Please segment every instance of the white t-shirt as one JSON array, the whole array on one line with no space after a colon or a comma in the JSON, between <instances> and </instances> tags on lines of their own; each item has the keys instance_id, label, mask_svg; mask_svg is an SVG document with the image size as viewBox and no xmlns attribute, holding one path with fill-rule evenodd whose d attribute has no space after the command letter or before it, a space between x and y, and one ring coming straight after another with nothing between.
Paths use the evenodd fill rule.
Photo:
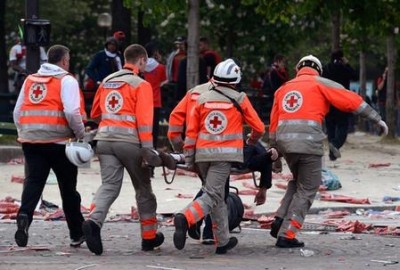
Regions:
<instances>
[{"instance_id":1,"label":"white t-shirt","mask_svg":"<svg viewBox=\"0 0 400 270\"><path fill-rule=\"evenodd\" d=\"M18 64L21 68L25 70L26 68L26 48L25 46L20 44L15 44L11 49L9 55L9 61L13 61L16 60ZM47 56L45 51L43 47L40 47L40 64L47 62Z\"/></svg>"}]
</instances>

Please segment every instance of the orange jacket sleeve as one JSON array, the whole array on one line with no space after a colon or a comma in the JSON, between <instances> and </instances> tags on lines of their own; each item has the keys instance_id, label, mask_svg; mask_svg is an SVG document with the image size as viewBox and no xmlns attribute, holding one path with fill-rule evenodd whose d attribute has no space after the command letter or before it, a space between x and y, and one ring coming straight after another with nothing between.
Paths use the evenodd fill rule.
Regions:
<instances>
[{"instance_id":1,"label":"orange jacket sleeve","mask_svg":"<svg viewBox=\"0 0 400 270\"><path fill-rule=\"evenodd\" d=\"M100 102L101 90L100 92L99 89L97 90L92 104L91 112L90 115L93 120L98 123L101 119L101 111ZM100 86L99 88L102 86L100 84Z\"/></svg>"},{"instance_id":2,"label":"orange jacket sleeve","mask_svg":"<svg viewBox=\"0 0 400 270\"><path fill-rule=\"evenodd\" d=\"M184 98L180 101L170 114L168 131L167 136L176 151L175 147L177 146L179 149L179 145L183 144L182 133L183 133L187 115L187 108L188 104L189 94L186 94Z\"/></svg>"},{"instance_id":3,"label":"orange jacket sleeve","mask_svg":"<svg viewBox=\"0 0 400 270\"><path fill-rule=\"evenodd\" d=\"M265 126L255 110L247 96L246 95L241 105L244 115L245 121L252 129L250 137L250 140L255 141L256 141L261 138L265 131Z\"/></svg>"},{"instance_id":4,"label":"orange jacket sleeve","mask_svg":"<svg viewBox=\"0 0 400 270\"><path fill-rule=\"evenodd\" d=\"M142 147L153 148L153 138L152 134L154 109L152 88L150 84L146 81L142 81L137 87L136 92L136 109L135 113L136 117L138 133L139 137Z\"/></svg>"}]
</instances>

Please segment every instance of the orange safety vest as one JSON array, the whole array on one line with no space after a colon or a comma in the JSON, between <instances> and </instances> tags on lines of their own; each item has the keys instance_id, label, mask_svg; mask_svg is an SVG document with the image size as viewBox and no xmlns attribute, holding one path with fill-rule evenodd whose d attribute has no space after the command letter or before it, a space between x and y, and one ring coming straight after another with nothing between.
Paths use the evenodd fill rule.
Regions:
<instances>
[{"instance_id":1,"label":"orange safety vest","mask_svg":"<svg viewBox=\"0 0 400 270\"><path fill-rule=\"evenodd\" d=\"M66 75L56 76L43 76L36 74L28 76L25 82L24 93L24 99L21 107L20 118L19 117L20 126L18 142L27 142L46 143L63 141L75 137L72 130L69 127L63 111L63 105L61 99L61 80Z\"/></svg>"},{"instance_id":2,"label":"orange safety vest","mask_svg":"<svg viewBox=\"0 0 400 270\"><path fill-rule=\"evenodd\" d=\"M227 87L217 86L216 88L231 98L237 101L243 112L243 116L228 98L215 91L211 90L202 94L198 99L195 106L190 115L190 120L188 124L184 148L185 157L190 157L195 154L195 162L222 161L243 162L243 122L246 122L252 129L250 138L253 141L260 139L264 132L265 128L264 124L251 104L246 94L238 92Z\"/></svg>"},{"instance_id":3,"label":"orange safety vest","mask_svg":"<svg viewBox=\"0 0 400 270\"><path fill-rule=\"evenodd\" d=\"M185 128L185 122L187 126L187 119L190 115L190 111L192 110L195 105L198 98L203 92L209 91L212 86L211 82L207 82L207 83L199 85L189 90L182 100L180 101L170 114L169 121L169 125L168 129L167 136L169 140L173 146L183 144L182 136Z\"/></svg>"},{"instance_id":4,"label":"orange safety vest","mask_svg":"<svg viewBox=\"0 0 400 270\"><path fill-rule=\"evenodd\" d=\"M346 89L341 85L333 81L319 76L317 71L308 67L304 67L297 73L297 77L292 80L287 82L275 92L274 101L270 119L269 137L273 146L277 145L279 150L283 153L303 153L308 154L323 155L323 142L325 135L322 129L322 123L325 116L328 112L331 105L345 112L353 112L369 118L374 121L379 122L380 116L357 94Z\"/></svg>"},{"instance_id":5,"label":"orange safety vest","mask_svg":"<svg viewBox=\"0 0 400 270\"><path fill-rule=\"evenodd\" d=\"M112 74L104 79L96 93L93 104L91 114L91 118L97 118L101 117L101 119L95 139L98 140L121 141L136 143L140 143L142 147L153 147L152 131L153 121L153 101L151 84L136 75L139 70L134 65L126 64L123 69Z\"/></svg>"}]
</instances>

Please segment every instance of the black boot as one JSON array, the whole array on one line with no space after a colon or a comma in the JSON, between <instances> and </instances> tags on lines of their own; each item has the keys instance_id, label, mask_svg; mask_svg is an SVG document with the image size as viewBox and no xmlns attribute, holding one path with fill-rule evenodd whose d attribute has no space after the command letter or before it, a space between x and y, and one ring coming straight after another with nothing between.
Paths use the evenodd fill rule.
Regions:
<instances>
[{"instance_id":1,"label":"black boot","mask_svg":"<svg viewBox=\"0 0 400 270\"><path fill-rule=\"evenodd\" d=\"M142 242L142 250L145 251L150 251L155 249L153 248L159 247L164 241L164 236L161 232L157 232L156 235L157 236L153 239L143 239Z\"/></svg>"},{"instance_id":2,"label":"black boot","mask_svg":"<svg viewBox=\"0 0 400 270\"><path fill-rule=\"evenodd\" d=\"M283 219L279 217L275 217L275 219L271 225L271 229L270 234L272 237L277 238L278 233L283 222Z\"/></svg>"},{"instance_id":3,"label":"black boot","mask_svg":"<svg viewBox=\"0 0 400 270\"><path fill-rule=\"evenodd\" d=\"M216 254L226 254L228 250L233 249L238 243L238 241L236 237L230 237L230 238L227 244L223 246L219 247L217 247L216 252Z\"/></svg>"},{"instance_id":4,"label":"black boot","mask_svg":"<svg viewBox=\"0 0 400 270\"><path fill-rule=\"evenodd\" d=\"M17 223L17 230L15 234L15 240L18 246L20 247L24 247L27 245L28 241L28 237L29 237L28 233L29 225L29 219L27 215L22 213L20 214L19 214L16 221Z\"/></svg>"},{"instance_id":5,"label":"black boot","mask_svg":"<svg viewBox=\"0 0 400 270\"><path fill-rule=\"evenodd\" d=\"M188 228L188 234L191 238L196 240L200 240L200 233L201 225L203 221L203 219L201 220L195 224Z\"/></svg>"},{"instance_id":6,"label":"black boot","mask_svg":"<svg viewBox=\"0 0 400 270\"><path fill-rule=\"evenodd\" d=\"M86 242L88 247L90 251L97 255L101 255L103 253L103 249L101 237L100 232L101 228L95 223L91 220L87 220L83 222L82 229L85 236Z\"/></svg>"},{"instance_id":7,"label":"black boot","mask_svg":"<svg viewBox=\"0 0 400 270\"><path fill-rule=\"evenodd\" d=\"M186 235L188 228L188 223L186 218L183 214L179 213L177 214L176 214L174 219L175 231L173 236L173 240L175 247L179 250L183 249L185 245L186 239Z\"/></svg>"},{"instance_id":8,"label":"black boot","mask_svg":"<svg viewBox=\"0 0 400 270\"><path fill-rule=\"evenodd\" d=\"M295 238L291 239L289 239L285 237L280 236L277 241L276 244L277 247L284 248L293 248L304 247L304 243L300 241Z\"/></svg>"}]
</instances>

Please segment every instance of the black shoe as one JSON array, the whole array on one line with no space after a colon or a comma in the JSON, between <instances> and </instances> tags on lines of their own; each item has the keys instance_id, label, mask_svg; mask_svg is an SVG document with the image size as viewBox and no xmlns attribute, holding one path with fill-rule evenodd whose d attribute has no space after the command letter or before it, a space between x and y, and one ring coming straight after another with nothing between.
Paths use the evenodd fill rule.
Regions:
<instances>
[{"instance_id":1,"label":"black shoe","mask_svg":"<svg viewBox=\"0 0 400 270\"><path fill-rule=\"evenodd\" d=\"M336 159L341 157L341 153L340 150L331 143L329 143L329 148L330 154L329 154L331 160L336 160ZM332 156L334 159L331 158Z\"/></svg>"},{"instance_id":2,"label":"black shoe","mask_svg":"<svg viewBox=\"0 0 400 270\"><path fill-rule=\"evenodd\" d=\"M183 249L185 245L186 239L186 235L188 228L188 223L186 218L183 214L179 213L175 215L174 221L175 231L173 236L173 240L175 247L179 250Z\"/></svg>"},{"instance_id":3,"label":"black shoe","mask_svg":"<svg viewBox=\"0 0 400 270\"><path fill-rule=\"evenodd\" d=\"M227 244L223 246L219 247L217 247L216 252L216 254L226 254L228 250L229 250L235 247L238 243L238 241L236 237L230 237L230 238Z\"/></svg>"},{"instance_id":4,"label":"black shoe","mask_svg":"<svg viewBox=\"0 0 400 270\"><path fill-rule=\"evenodd\" d=\"M85 240L85 236L80 236L82 237L72 238L71 237L70 247L72 247L77 248L81 246L81 245Z\"/></svg>"},{"instance_id":5,"label":"black shoe","mask_svg":"<svg viewBox=\"0 0 400 270\"><path fill-rule=\"evenodd\" d=\"M91 220L87 220L83 222L82 229L85 236L87 245L90 251L96 254L96 255L100 255L103 253L103 249L100 232L101 228L97 225Z\"/></svg>"},{"instance_id":6,"label":"black shoe","mask_svg":"<svg viewBox=\"0 0 400 270\"><path fill-rule=\"evenodd\" d=\"M283 222L283 219L279 217L275 217L275 219L271 225L271 229L270 234L272 237L277 238L278 233Z\"/></svg>"},{"instance_id":7,"label":"black shoe","mask_svg":"<svg viewBox=\"0 0 400 270\"><path fill-rule=\"evenodd\" d=\"M176 161L171 155L160 151L159 154L160 157L162 161L163 165L164 166L171 170L175 170L177 166L176 163L177 163Z\"/></svg>"},{"instance_id":8,"label":"black shoe","mask_svg":"<svg viewBox=\"0 0 400 270\"><path fill-rule=\"evenodd\" d=\"M24 247L27 245L28 241L28 237L29 237L28 233L29 225L29 219L27 215L28 214L22 214L22 213L17 216L17 221L16 219L17 225L17 230L15 234L15 240L18 246L20 247Z\"/></svg>"},{"instance_id":9,"label":"black shoe","mask_svg":"<svg viewBox=\"0 0 400 270\"><path fill-rule=\"evenodd\" d=\"M145 251L150 251L155 249L153 248L159 247L164 241L164 236L161 232L157 232L156 235L157 236L153 239L143 239L142 242L142 250Z\"/></svg>"},{"instance_id":10,"label":"black shoe","mask_svg":"<svg viewBox=\"0 0 400 270\"><path fill-rule=\"evenodd\" d=\"M277 247L284 248L293 248L304 247L304 242L302 242L296 239L297 238L291 239L290 239L280 236L277 241L276 244Z\"/></svg>"},{"instance_id":11,"label":"black shoe","mask_svg":"<svg viewBox=\"0 0 400 270\"><path fill-rule=\"evenodd\" d=\"M202 242L203 245L214 245L215 243L215 239L213 238L209 238L203 237Z\"/></svg>"},{"instance_id":12,"label":"black shoe","mask_svg":"<svg viewBox=\"0 0 400 270\"><path fill-rule=\"evenodd\" d=\"M197 224L191 226L191 227L188 228L188 234L190 238L191 236L191 238L196 240L200 240L200 231L201 225L200 227L198 223L195 223Z\"/></svg>"}]
</instances>

